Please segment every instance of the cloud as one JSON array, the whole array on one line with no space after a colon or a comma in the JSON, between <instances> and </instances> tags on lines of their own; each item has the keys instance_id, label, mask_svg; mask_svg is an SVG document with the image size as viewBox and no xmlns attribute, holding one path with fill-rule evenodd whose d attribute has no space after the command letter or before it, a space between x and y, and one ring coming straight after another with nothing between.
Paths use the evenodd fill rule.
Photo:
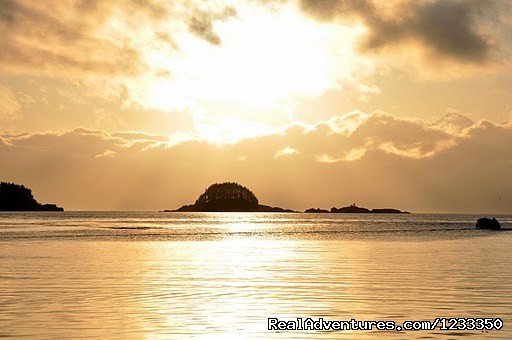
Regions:
<instances>
[{"instance_id":1,"label":"cloud","mask_svg":"<svg viewBox=\"0 0 512 340\"><path fill-rule=\"evenodd\" d=\"M0 120L15 120L19 118L19 113L21 109L21 105L18 101L15 94L7 87L0 85Z\"/></svg>"},{"instance_id":2,"label":"cloud","mask_svg":"<svg viewBox=\"0 0 512 340\"><path fill-rule=\"evenodd\" d=\"M95 1L69 1L50 0L43 3L26 0L3 0L0 9L0 64L2 71L13 77L37 76L33 81L53 84L59 82L67 89L76 88L83 100L93 101L106 100L119 105L122 109L153 110L194 115L201 111L212 117L218 118L235 112L247 120L255 120L265 116L277 117L279 112L295 106L300 99L319 96L330 89L354 90L365 98L379 92L372 79L375 69L373 60L358 55L353 49L353 42L359 34L358 28L321 24L304 16L296 6L288 4L279 9L271 9L252 1L241 1L233 7L231 2L207 2L195 0L180 0L169 2L153 0ZM107 125L123 127L122 122L109 121ZM343 44L336 42L341 34L345 37ZM109 118L99 112L98 120Z\"/></svg>"},{"instance_id":3,"label":"cloud","mask_svg":"<svg viewBox=\"0 0 512 340\"><path fill-rule=\"evenodd\" d=\"M449 133L453 135L462 134L470 127L471 127L476 123L468 117L464 115L454 111L448 113L440 119L435 120L431 123L430 127L438 129Z\"/></svg>"},{"instance_id":4,"label":"cloud","mask_svg":"<svg viewBox=\"0 0 512 340\"><path fill-rule=\"evenodd\" d=\"M18 72L48 72L62 74L91 72L112 75L121 75L134 74L140 71L141 63L138 52L134 46L101 35L101 30L116 7L110 3L95 1L80 1L72 2L52 1L41 3L23 0L2 0L0 8L0 42L3 47L0 51L0 63L6 69ZM150 8L149 2L144 5L140 5L135 1L126 1L123 9L124 13L129 13L130 9L135 10Z\"/></svg>"},{"instance_id":5,"label":"cloud","mask_svg":"<svg viewBox=\"0 0 512 340\"><path fill-rule=\"evenodd\" d=\"M220 20L226 20L231 17L236 16L236 10L232 7L225 7L222 11L218 12L207 11L203 10L195 10L190 19L188 25L190 32L191 32L200 38L203 39L213 45L221 46L221 39L218 34L214 32L213 22Z\"/></svg>"},{"instance_id":6,"label":"cloud","mask_svg":"<svg viewBox=\"0 0 512 340\"><path fill-rule=\"evenodd\" d=\"M235 8L225 6L222 10L208 11L201 9L200 2L183 0L172 2L130 0L109 2L94 0L65 1L51 0L39 3L28 0L0 0L0 42L3 47L0 51L0 64L7 70L24 73L43 72L53 75L87 75L94 74L123 77L139 75L151 67L145 59L143 50L149 46L157 48L158 42L165 43L168 50L178 50L179 46L173 36L179 26L188 24L191 32L215 45L220 44L220 38L213 30L213 21L224 20L236 14ZM193 15L187 17L187 11L192 11Z\"/></svg>"},{"instance_id":7,"label":"cloud","mask_svg":"<svg viewBox=\"0 0 512 340\"><path fill-rule=\"evenodd\" d=\"M70 131L24 134L0 133L0 177L6 180L23 183L32 187L40 199L59 203L70 209L154 209L173 208L192 201L212 182L229 180L238 181L250 187L263 202L302 210L312 206L329 207L355 202L369 206L389 206L415 211L507 212L512 202L512 184L506 180L512 168L512 125L482 121L454 130L450 127L445 130L436 122L399 118L384 112L365 113L353 112L345 116L311 125L295 124L278 133L221 146L196 138L174 143L171 137L134 132L109 133L81 128ZM343 121L352 123L351 128L340 129ZM453 121L453 116L448 116L442 121ZM461 117L455 121L469 122Z\"/></svg>"},{"instance_id":8,"label":"cloud","mask_svg":"<svg viewBox=\"0 0 512 340\"><path fill-rule=\"evenodd\" d=\"M294 149L290 147L286 147L281 150L278 151L275 155L275 157L276 159L282 157L290 156L297 153L298 152Z\"/></svg>"},{"instance_id":9,"label":"cloud","mask_svg":"<svg viewBox=\"0 0 512 340\"><path fill-rule=\"evenodd\" d=\"M495 26L496 22L495 18L504 12L510 13L511 7L504 2L480 1L467 0L447 1L436 0L428 1L390 1L352 0L328 0L324 1L308 0L302 0L300 4L303 11L321 20L350 20L354 21L360 20L364 23L368 30L362 42L361 47L363 51L370 52L381 51L389 48L408 44L410 49L415 44L422 46L428 54L462 62L479 64L489 60L494 55L496 37L503 35Z\"/></svg>"},{"instance_id":10,"label":"cloud","mask_svg":"<svg viewBox=\"0 0 512 340\"><path fill-rule=\"evenodd\" d=\"M442 62L476 66L499 59L505 62L509 56L501 48L512 43L507 36L510 25L506 18L511 8L503 2L479 1L405 1L335 0L293 2L277 1L279 5L267 6L272 1L240 1L233 8L230 1L207 2L195 0L160 1L148 0L100 1L96 0L60 1L0 0L0 68L10 77L36 76L33 81L47 84L61 83L62 87L71 88L73 83L80 84L76 91L82 99L91 102L105 100L121 109L164 111L191 117L201 111L216 119L233 113L245 120L256 121L275 126L287 120L281 112L297 110L303 102L318 98L332 90L363 101L379 94L381 90L376 84L385 69L402 70L417 67L416 53L431 66ZM110 128L122 129L124 125L109 113L116 109L111 108L97 114L98 126L102 120ZM445 67L435 74L454 74L458 77L469 74L456 67ZM353 48L359 43L360 50Z\"/></svg>"},{"instance_id":11,"label":"cloud","mask_svg":"<svg viewBox=\"0 0 512 340\"><path fill-rule=\"evenodd\" d=\"M161 142L165 142L169 141L169 136L161 134L155 134L137 131L126 131L124 132L119 132L111 133L111 135L115 137L119 137L130 141L140 141Z\"/></svg>"},{"instance_id":12,"label":"cloud","mask_svg":"<svg viewBox=\"0 0 512 340\"><path fill-rule=\"evenodd\" d=\"M95 158L108 157L113 157L118 154L117 153L111 150L105 150L104 152L95 156Z\"/></svg>"},{"instance_id":13,"label":"cloud","mask_svg":"<svg viewBox=\"0 0 512 340\"><path fill-rule=\"evenodd\" d=\"M196 14L190 19L189 24L189 29L192 33L201 38L207 41L213 45L220 45L221 41L220 37L213 31L213 25L211 19L208 17L200 14Z\"/></svg>"}]
</instances>

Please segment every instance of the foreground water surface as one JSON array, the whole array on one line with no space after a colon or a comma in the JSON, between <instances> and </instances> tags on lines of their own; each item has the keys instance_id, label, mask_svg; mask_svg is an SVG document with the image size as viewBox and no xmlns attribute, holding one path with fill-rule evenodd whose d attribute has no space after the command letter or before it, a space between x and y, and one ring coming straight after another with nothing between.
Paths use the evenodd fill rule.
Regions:
<instances>
[{"instance_id":1,"label":"foreground water surface","mask_svg":"<svg viewBox=\"0 0 512 340\"><path fill-rule=\"evenodd\" d=\"M237 214L103 212L67 212L63 213L0 213L0 337L70 338L75 337L120 338L181 338L185 337L228 338L373 338L377 336L392 338L429 338L465 336L476 338L512 338L512 230L512 216L498 216L505 230L496 232L473 229L477 216L452 215ZM298 317L333 320L433 320L437 317L500 317L504 322L503 330L495 331L419 331L415 332L347 331L335 332L267 331L267 320L270 316L290 320Z\"/></svg>"}]
</instances>

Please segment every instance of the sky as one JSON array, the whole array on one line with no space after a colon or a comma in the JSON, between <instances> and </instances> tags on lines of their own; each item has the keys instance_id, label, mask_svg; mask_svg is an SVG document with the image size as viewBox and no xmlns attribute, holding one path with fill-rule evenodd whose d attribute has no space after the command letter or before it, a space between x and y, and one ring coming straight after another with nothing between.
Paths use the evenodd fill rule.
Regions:
<instances>
[{"instance_id":1,"label":"sky","mask_svg":"<svg viewBox=\"0 0 512 340\"><path fill-rule=\"evenodd\" d=\"M56 203L68 210L161 210L191 203L213 182L235 181L250 188L264 204L295 209L340 207L354 203L372 208L392 207L415 212L511 213L512 201L512 5L509 1L441 0L236 0L193 1L125 0L112 1L90 0L0 0L0 180L28 185L38 201Z\"/></svg>"}]
</instances>

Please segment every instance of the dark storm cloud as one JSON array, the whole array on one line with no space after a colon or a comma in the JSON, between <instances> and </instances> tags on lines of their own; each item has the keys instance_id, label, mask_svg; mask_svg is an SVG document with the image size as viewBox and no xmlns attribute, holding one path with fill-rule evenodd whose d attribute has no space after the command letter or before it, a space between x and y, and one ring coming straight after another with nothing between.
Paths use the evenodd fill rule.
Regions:
<instances>
[{"instance_id":1,"label":"dark storm cloud","mask_svg":"<svg viewBox=\"0 0 512 340\"><path fill-rule=\"evenodd\" d=\"M489 1L460 0L448 1L413 1L401 2L393 6L385 2L380 3L368 0L301 0L301 7L303 11L320 20L342 20L359 19L363 21L369 30L361 46L362 50L367 52L376 51L408 41L417 42L438 55L462 61L478 63L487 60L493 50L492 38L482 33L481 29L491 25L495 15L502 11L510 11L510 4Z\"/></svg>"}]
</instances>

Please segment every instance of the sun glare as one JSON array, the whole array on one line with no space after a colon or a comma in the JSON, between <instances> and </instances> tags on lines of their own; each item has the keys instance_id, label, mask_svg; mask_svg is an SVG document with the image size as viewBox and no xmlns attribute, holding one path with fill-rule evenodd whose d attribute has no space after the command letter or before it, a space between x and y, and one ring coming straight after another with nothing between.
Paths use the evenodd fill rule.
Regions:
<instances>
[{"instance_id":1,"label":"sun glare","mask_svg":"<svg viewBox=\"0 0 512 340\"><path fill-rule=\"evenodd\" d=\"M172 35L180 49L173 53L157 48L150 48L143 51L147 62L154 70L168 70L169 77L154 76L151 72L141 79L147 91L137 91L141 96L142 104L148 107L165 110L172 110L182 108L191 102L198 103L234 103L251 106L255 108L268 108L280 103L292 95L318 95L330 88L339 87L339 82L350 76L359 58L353 53L353 44L361 30L357 27L344 27L337 25L320 24L306 18L292 5L286 6L279 10L273 11L257 6L246 5L237 7L238 13L236 17L215 24L214 29L222 40L221 46L216 46L191 34L184 29Z\"/></svg>"},{"instance_id":2,"label":"sun glare","mask_svg":"<svg viewBox=\"0 0 512 340\"><path fill-rule=\"evenodd\" d=\"M229 116L234 116L240 120L276 125L289 122L298 98L317 96L332 88L336 88L358 76L361 69L368 71L368 61L355 54L354 47L355 41L362 32L362 26L347 27L338 25L318 23L304 16L294 4L285 5L274 10L248 3L238 3L236 9L238 15L223 21L213 21L213 29L222 41L220 45L214 45L190 33L186 27L169 26L178 49L169 50L158 44L149 44L142 53L151 71L128 83L130 100L143 107L171 112L178 110L196 115L198 110L212 120L218 117L217 127L209 129L202 128L211 135L213 130L222 130L219 124ZM255 135L251 128L247 128L249 135ZM222 135L216 135L213 139L222 139ZM279 120L272 118L279 115Z\"/></svg>"}]
</instances>

